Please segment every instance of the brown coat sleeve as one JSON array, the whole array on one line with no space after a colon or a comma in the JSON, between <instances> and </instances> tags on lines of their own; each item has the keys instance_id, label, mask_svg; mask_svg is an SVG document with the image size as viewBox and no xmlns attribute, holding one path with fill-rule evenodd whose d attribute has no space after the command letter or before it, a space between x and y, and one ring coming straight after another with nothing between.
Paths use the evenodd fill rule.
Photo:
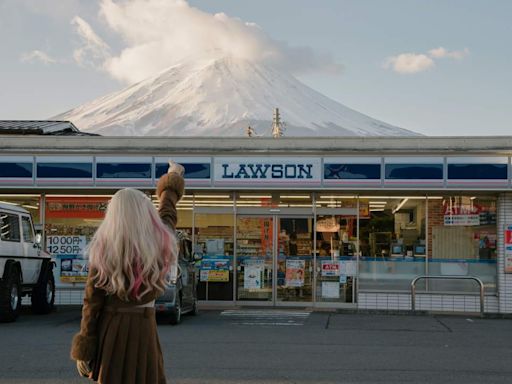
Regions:
<instances>
[{"instance_id":1,"label":"brown coat sleeve","mask_svg":"<svg viewBox=\"0 0 512 384\"><path fill-rule=\"evenodd\" d=\"M177 219L177 212L176 205L183 195L184 191L184 178L176 173L168 173L161 176L157 185L157 195L160 201L159 212L162 221L174 231L176 229Z\"/></svg>"},{"instance_id":2,"label":"brown coat sleeve","mask_svg":"<svg viewBox=\"0 0 512 384\"><path fill-rule=\"evenodd\" d=\"M94 282L91 277L91 272L90 270L85 289L84 301L82 311L82 316L80 332L75 335L72 341L71 354L71 359L78 360L91 361L95 357L98 339L96 333L98 318L105 304L106 293L104 290L94 287Z\"/></svg>"}]
</instances>

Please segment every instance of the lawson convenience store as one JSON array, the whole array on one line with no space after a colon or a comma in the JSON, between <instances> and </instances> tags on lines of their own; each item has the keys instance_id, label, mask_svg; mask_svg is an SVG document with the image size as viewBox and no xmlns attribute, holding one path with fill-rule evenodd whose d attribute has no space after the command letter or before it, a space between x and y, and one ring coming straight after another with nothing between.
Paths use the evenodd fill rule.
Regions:
<instances>
[{"instance_id":1,"label":"lawson convenience store","mask_svg":"<svg viewBox=\"0 0 512 384\"><path fill-rule=\"evenodd\" d=\"M512 138L282 138L278 139L244 138L39 137L33 136L0 136L2 150L0 161L0 200L22 206L31 211L45 236L47 247L57 258L58 291L57 300L59 304L80 303L88 262L82 258L83 251L103 217L109 199L119 188L132 187L145 191L157 203L154 191L157 178L166 171L168 158L185 165L186 195L179 204L179 228L189 233L195 253L204 257L197 267L201 302L225 305L289 306L405 310L411 309L411 281L418 276L433 277L417 281L416 309L478 312L480 303L478 280L484 285L484 312L512 313Z\"/></svg>"}]
</instances>

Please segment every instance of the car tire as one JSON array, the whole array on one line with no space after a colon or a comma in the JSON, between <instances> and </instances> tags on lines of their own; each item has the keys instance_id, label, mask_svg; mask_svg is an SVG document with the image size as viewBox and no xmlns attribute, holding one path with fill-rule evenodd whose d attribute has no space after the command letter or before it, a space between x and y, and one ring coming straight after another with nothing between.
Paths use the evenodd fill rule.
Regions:
<instances>
[{"instance_id":1,"label":"car tire","mask_svg":"<svg viewBox=\"0 0 512 384\"><path fill-rule=\"evenodd\" d=\"M182 312L181 301L181 296L178 292L176 299L176 302L174 307L171 312L170 315L169 323L172 325L176 325L180 323L181 321Z\"/></svg>"},{"instance_id":2,"label":"car tire","mask_svg":"<svg viewBox=\"0 0 512 384\"><path fill-rule=\"evenodd\" d=\"M195 299L193 304L192 309L190 313L190 315L195 316L197 316L199 314L198 303L197 299Z\"/></svg>"},{"instance_id":3,"label":"car tire","mask_svg":"<svg viewBox=\"0 0 512 384\"><path fill-rule=\"evenodd\" d=\"M46 314L50 313L54 309L55 293L55 281L52 269L48 269L39 284L33 290L31 298L32 311L37 314Z\"/></svg>"},{"instance_id":4,"label":"car tire","mask_svg":"<svg viewBox=\"0 0 512 384\"><path fill-rule=\"evenodd\" d=\"M16 320L20 312L21 308L22 295L20 277L18 270L14 267L5 280L0 286L0 322L11 322Z\"/></svg>"}]
</instances>

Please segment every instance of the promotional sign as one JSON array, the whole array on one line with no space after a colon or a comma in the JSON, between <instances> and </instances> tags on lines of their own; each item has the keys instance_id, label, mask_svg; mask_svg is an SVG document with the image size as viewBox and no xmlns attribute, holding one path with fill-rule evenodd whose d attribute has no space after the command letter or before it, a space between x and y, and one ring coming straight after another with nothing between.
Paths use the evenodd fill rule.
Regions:
<instances>
[{"instance_id":1,"label":"promotional sign","mask_svg":"<svg viewBox=\"0 0 512 384\"><path fill-rule=\"evenodd\" d=\"M480 213L481 209L477 206L463 205L451 205L447 204L444 208L444 226L480 226Z\"/></svg>"},{"instance_id":2,"label":"promotional sign","mask_svg":"<svg viewBox=\"0 0 512 384\"><path fill-rule=\"evenodd\" d=\"M46 218L77 218L98 219L102 219L104 218L108 203L110 199L105 197L47 197L46 200L46 213L45 211Z\"/></svg>"},{"instance_id":3,"label":"promotional sign","mask_svg":"<svg viewBox=\"0 0 512 384\"><path fill-rule=\"evenodd\" d=\"M47 236L46 241L47 251L57 258L56 274L60 279L60 283L81 283L87 281L88 269L88 260L84 260L83 255L86 244L86 236Z\"/></svg>"},{"instance_id":4,"label":"promotional sign","mask_svg":"<svg viewBox=\"0 0 512 384\"><path fill-rule=\"evenodd\" d=\"M305 262L304 260L286 260L286 287L300 287L304 286Z\"/></svg>"},{"instance_id":5,"label":"promotional sign","mask_svg":"<svg viewBox=\"0 0 512 384\"><path fill-rule=\"evenodd\" d=\"M340 225L335 216L333 216L329 217L319 218L317 221L316 228L317 232L338 232L340 228Z\"/></svg>"},{"instance_id":6,"label":"promotional sign","mask_svg":"<svg viewBox=\"0 0 512 384\"><path fill-rule=\"evenodd\" d=\"M246 260L244 263L244 289L262 289L262 277L264 262L263 260Z\"/></svg>"},{"instance_id":7,"label":"promotional sign","mask_svg":"<svg viewBox=\"0 0 512 384\"><path fill-rule=\"evenodd\" d=\"M229 282L230 259L225 256L207 256L201 261L200 280L202 282Z\"/></svg>"},{"instance_id":8,"label":"promotional sign","mask_svg":"<svg viewBox=\"0 0 512 384\"><path fill-rule=\"evenodd\" d=\"M327 282L323 281L322 284L321 288L322 298L336 299L340 299L340 294L339 283L335 282Z\"/></svg>"},{"instance_id":9,"label":"promotional sign","mask_svg":"<svg viewBox=\"0 0 512 384\"><path fill-rule=\"evenodd\" d=\"M505 229L505 242L504 246L505 250L505 273L512 273L512 225L507 225Z\"/></svg>"},{"instance_id":10,"label":"promotional sign","mask_svg":"<svg viewBox=\"0 0 512 384\"><path fill-rule=\"evenodd\" d=\"M329 277L330 276L339 276L340 274L340 266L339 262L336 262L323 260L321 263L321 276Z\"/></svg>"},{"instance_id":11,"label":"promotional sign","mask_svg":"<svg viewBox=\"0 0 512 384\"><path fill-rule=\"evenodd\" d=\"M338 263L340 263L340 276L344 275L347 276L356 276L357 272L357 262L354 260L342 260Z\"/></svg>"},{"instance_id":12,"label":"promotional sign","mask_svg":"<svg viewBox=\"0 0 512 384\"><path fill-rule=\"evenodd\" d=\"M268 157L264 158L258 157L234 158L229 157L225 158L216 158L214 169L214 181L215 185L247 185L254 186L285 185L320 186L321 182L321 159L304 157L300 158L276 157Z\"/></svg>"}]
</instances>

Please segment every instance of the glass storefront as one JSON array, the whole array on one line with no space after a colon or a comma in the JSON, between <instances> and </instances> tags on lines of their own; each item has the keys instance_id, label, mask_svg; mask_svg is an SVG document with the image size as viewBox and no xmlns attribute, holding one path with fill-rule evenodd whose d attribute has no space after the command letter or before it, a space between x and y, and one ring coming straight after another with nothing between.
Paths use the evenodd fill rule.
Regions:
<instances>
[{"instance_id":1,"label":"glass storefront","mask_svg":"<svg viewBox=\"0 0 512 384\"><path fill-rule=\"evenodd\" d=\"M178 206L178 229L186 232L193 242L193 252L203 258L195 264L199 275L198 296L201 301L235 302L268 305L356 305L359 292L409 292L411 280L421 275L456 276L476 276L484 282L487 295L497 292L497 199L495 195L443 195L417 196L401 193L391 196L344 195L329 192L313 193L287 192L198 192L186 194ZM26 208L31 212L37 230L44 231L47 249L56 256L58 285L84 283L87 273L87 262L83 260L83 251L101 222L111 195L17 195L0 195L0 200ZM448 281L421 281L417 287L418 291L453 293L474 293L476 289L474 282Z\"/></svg>"}]
</instances>

